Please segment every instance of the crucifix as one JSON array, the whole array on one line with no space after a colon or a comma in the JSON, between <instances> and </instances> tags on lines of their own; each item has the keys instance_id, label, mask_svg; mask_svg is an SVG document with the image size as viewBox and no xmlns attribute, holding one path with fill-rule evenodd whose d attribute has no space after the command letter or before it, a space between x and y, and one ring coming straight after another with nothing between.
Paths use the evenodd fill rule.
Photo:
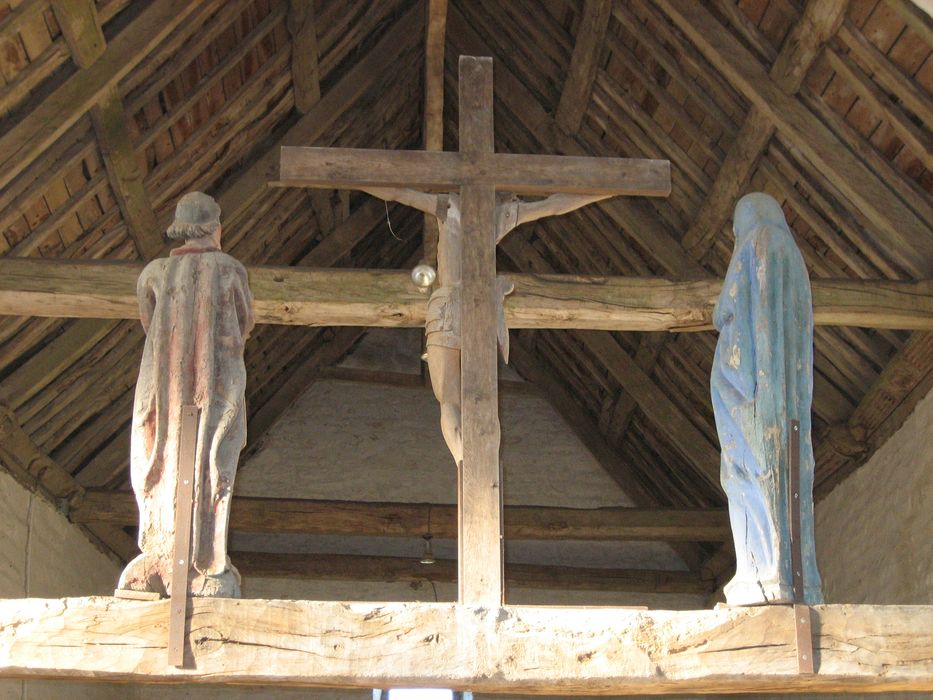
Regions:
<instances>
[{"instance_id":1,"label":"crucifix","mask_svg":"<svg viewBox=\"0 0 933 700\"><path fill-rule=\"evenodd\" d=\"M453 196L460 223L455 237L441 227L441 247L448 250L439 256L441 285L459 282L460 329L459 374L450 364L455 355L440 350L432 363L429 343L429 367L442 410L442 427L454 457L462 457L458 467L458 579L461 604L502 605L503 597L502 503L497 396L497 321L501 306L501 285L497 285L495 254L497 239L522 221L568 212L590 202L614 195L667 196L671 190L669 161L637 159L501 154L494 152L492 58L459 57L459 152L283 147L279 184L290 186L359 189L429 211L443 201L448 216ZM549 195L546 199L514 206L507 202L497 206L497 191L521 195ZM444 268L442 256L459 263L459 271ZM432 196L427 192L454 192L447 200ZM450 396L451 386L459 390L459 402Z\"/></svg>"}]
</instances>

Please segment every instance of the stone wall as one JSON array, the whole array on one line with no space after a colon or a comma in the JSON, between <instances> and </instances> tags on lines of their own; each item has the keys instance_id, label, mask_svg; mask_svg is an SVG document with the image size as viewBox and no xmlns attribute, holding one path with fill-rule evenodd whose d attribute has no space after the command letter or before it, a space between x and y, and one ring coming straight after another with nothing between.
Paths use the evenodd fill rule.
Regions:
<instances>
[{"instance_id":1,"label":"stone wall","mask_svg":"<svg viewBox=\"0 0 933 700\"><path fill-rule=\"evenodd\" d=\"M100 552L72 525L46 501L28 492L6 473L0 470L0 598L81 596L109 594L113 591L120 569L119 565ZM32 681L0 681L0 700L132 700L138 696L134 688L117 685Z\"/></svg>"}]
</instances>

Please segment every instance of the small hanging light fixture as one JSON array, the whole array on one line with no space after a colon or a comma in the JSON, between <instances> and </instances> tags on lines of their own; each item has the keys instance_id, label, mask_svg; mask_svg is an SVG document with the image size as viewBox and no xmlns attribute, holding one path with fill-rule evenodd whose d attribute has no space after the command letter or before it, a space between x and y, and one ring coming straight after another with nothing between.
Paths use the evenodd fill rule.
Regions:
<instances>
[{"instance_id":1,"label":"small hanging light fixture","mask_svg":"<svg viewBox=\"0 0 933 700\"><path fill-rule=\"evenodd\" d=\"M425 534L423 537L425 544L423 553L421 558L420 563L424 565L432 565L436 563L431 544L432 536L431 534Z\"/></svg>"},{"instance_id":2,"label":"small hanging light fixture","mask_svg":"<svg viewBox=\"0 0 933 700\"><path fill-rule=\"evenodd\" d=\"M431 565L435 564L436 560L434 556L431 543L433 536L431 533L431 509L429 505L427 512L427 532L422 536L424 541L424 548L420 563L424 565Z\"/></svg>"}]
</instances>

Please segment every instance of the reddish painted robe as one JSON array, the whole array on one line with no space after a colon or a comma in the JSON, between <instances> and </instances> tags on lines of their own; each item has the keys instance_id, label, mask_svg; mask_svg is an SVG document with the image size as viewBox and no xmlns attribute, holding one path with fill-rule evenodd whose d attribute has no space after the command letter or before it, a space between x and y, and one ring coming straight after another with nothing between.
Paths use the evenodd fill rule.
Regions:
<instances>
[{"instance_id":1,"label":"reddish painted robe","mask_svg":"<svg viewBox=\"0 0 933 700\"><path fill-rule=\"evenodd\" d=\"M140 510L139 545L148 563L142 569L159 573L166 588L170 582L174 526L174 508L181 406L194 404L201 409L196 456L192 550L193 575L218 576L230 569L226 546L230 504L239 454L246 441L246 426L244 344L254 323L246 270L237 260L217 249L184 247L172 251L171 257L154 260L141 273L137 287L142 323L147 335L136 391L131 444L131 476Z\"/></svg>"}]
</instances>

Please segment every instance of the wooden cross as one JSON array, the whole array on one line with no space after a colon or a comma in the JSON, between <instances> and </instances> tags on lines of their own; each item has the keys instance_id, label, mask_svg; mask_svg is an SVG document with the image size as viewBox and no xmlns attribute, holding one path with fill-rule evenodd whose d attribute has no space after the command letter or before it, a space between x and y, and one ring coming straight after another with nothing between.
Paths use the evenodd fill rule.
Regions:
<instances>
[{"instance_id":1,"label":"wooden cross","mask_svg":"<svg viewBox=\"0 0 933 700\"><path fill-rule=\"evenodd\" d=\"M670 192L669 161L634 159L502 154L494 153L492 58L460 57L459 152L397 151L358 149L285 147L281 151L281 185L330 188L404 187L440 191L459 190L462 231L462 292L461 361L463 460L459 481L459 582L461 604L501 605L503 601L502 502L497 395L495 212L497 189L520 194L548 194L560 192L595 195L667 196Z\"/></svg>"}]
</instances>

